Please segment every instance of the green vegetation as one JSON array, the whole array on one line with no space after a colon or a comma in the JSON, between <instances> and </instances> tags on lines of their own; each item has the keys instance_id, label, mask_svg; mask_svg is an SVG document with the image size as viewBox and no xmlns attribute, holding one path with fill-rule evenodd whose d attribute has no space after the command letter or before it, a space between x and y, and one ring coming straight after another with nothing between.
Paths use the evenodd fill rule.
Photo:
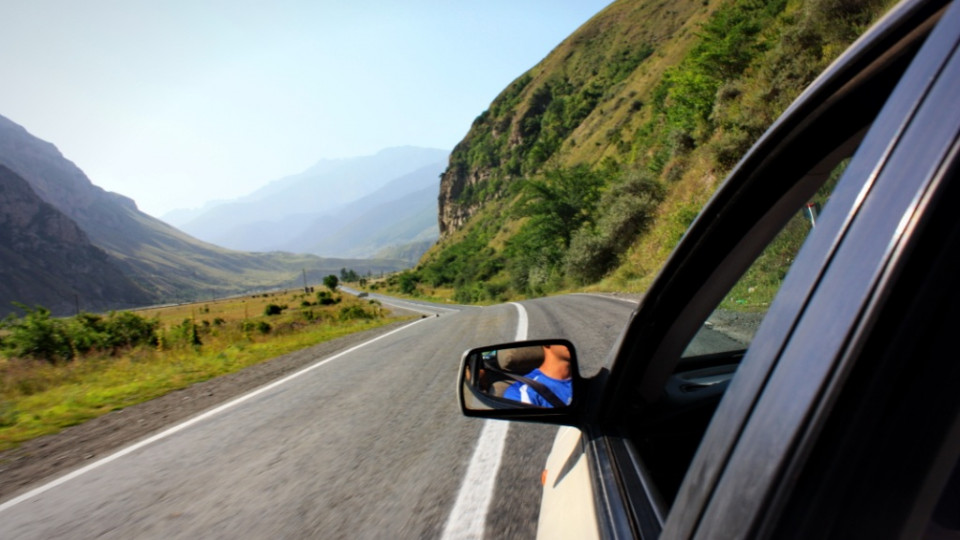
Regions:
<instances>
[{"instance_id":1,"label":"green vegetation","mask_svg":"<svg viewBox=\"0 0 960 540\"><path fill-rule=\"evenodd\" d=\"M321 291L313 303L306 294L272 293L210 303L152 310L140 313L120 312L103 316L84 313L68 319L51 318L47 309L20 307L25 314L4 319L0 335L0 451L25 441L136 403L309 346L389 322L379 304ZM301 307L277 310L280 299ZM250 318L249 313L264 313Z\"/></svg>"},{"instance_id":2,"label":"green vegetation","mask_svg":"<svg viewBox=\"0 0 960 540\"><path fill-rule=\"evenodd\" d=\"M266 306L264 310L264 315L268 316L272 316L281 314L289 306L283 305L283 306L271 303Z\"/></svg>"},{"instance_id":3,"label":"green vegetation","mask_svg":"<svg viewBox=\"0 0 960 540\"><path fill-rule=\"evenodd\" d=\"M340 272L339 280L343 282L356 282L360 281L361 277L357 272L352 269L342 268Z\"/></svg>"},{"instance_id":4,"label":"green vegetation","mask_svg":"<svg viewBox=\"0 0 960 540\"><path fill-rule=\"evenodd\" d=\"M720 307L726 310L764 312L769 308L788 270L812 227L809 217L802 212L794 216L765 249L724 299ZM829 178L809 203L815 208L821 208L826 204L849 160L844 160L831 174Z\"/></svg>"},{"instance_id":5,"label":"green vegetation","mask_svg":"<svg viewBox=\"0 0 960 540\"><path fill-rule=\"evenodd\" d=\"M458 302L491 302L519 296L542 295L577 288L643 291L720 182L753 143L823 69L894 2L887 0L722 0L660 3L622 0L612 4L555 49L546 59L507 87L475 121L466 138L455 148L443 181L453 195L448 204L465 210L471 217L460 230L447 231L441 242L426 254L417 267L386 282L391 290L412 295L431 295L438 289L452 289ZM803 235L786 242L779 256L770 256L754 270L753 296L783 276Z\"/></svg>"},{"instance_id":6,"label":"green vegetation","mask_svg":"<svg viewBox=\"0 0 960 540\"><path fill-rule=\"evenodd\" d=\"M325 277L324 276L323 281L324 285L332 292L336 290L339 284L339 280L336 275L329 275Z\"/></svg>"},{"instance_id":7,"label":"green vegetation","mask_svg":"<svg viewBox=\"0 0 960 540\"><path fill-rule=\"evenodd\" d=\"M615 169L595 170L585 166L547 170L543 175L516 183L517 193L509 212L493 211L479 219L456 241L441 245L425 258L416 270L403 272L386 282L401 294L416 295L424 288L454 288L454 299L459 302L495 302L513 295L540 295L561 289L571 283L588 283L615 268L631 244L631 240L648 226L664 192L663 186L649 175L634 171L622 172ZM499 249L492 247L509 230Z\"/></svg>"},{"instance_id":8,"label":"green vegetation","mask_svg":"<svg viewBox=\"0 0 960 540\"><path fill-rule=\"evenodd\" d=\"M10 314L0 325L4 337L0 341L0 350L7 356L36 358L55 365L92 352L115 354L126 348L156 343L157 339L155 333L158 323L129 312L113 312L106 316L83 313L70 319L51 318L50 311L42 307L31 308L18 303L19 308L25 313L22 318Z\"/></svg>"}]
</instances>

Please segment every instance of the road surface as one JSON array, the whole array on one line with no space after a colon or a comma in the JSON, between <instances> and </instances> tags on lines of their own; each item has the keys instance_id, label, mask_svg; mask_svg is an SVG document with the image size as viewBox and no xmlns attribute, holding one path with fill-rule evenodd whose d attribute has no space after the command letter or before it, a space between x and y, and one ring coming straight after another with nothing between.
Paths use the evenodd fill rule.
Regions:
<instances>
[{"instance_id":1,"label":"road surface","mask_svg":"<svg viewBox=\"0 0 960 540\"><path fill-rule=\"evenodd\" d=\"M53 482L40 485L19 497L0 502L0 538L429 538L471 536L525 538L534 536L540 496L540 474L556 428L532 424L509 424L495 480L479 529L454 527L463 518L451 512L462 491L476 488L463 480L486 421L462 417L456 404L455 383L460 356L467 348L515 340L521 324L528 339L564 337L575 343L585 376L600 369L635 304L622 300L591 295L572 295L487 307L443 306L378 297L385 304L422 313L425 317L374 340L317 362L298 374L262 388Z\"/></svg>"}]
</instances>

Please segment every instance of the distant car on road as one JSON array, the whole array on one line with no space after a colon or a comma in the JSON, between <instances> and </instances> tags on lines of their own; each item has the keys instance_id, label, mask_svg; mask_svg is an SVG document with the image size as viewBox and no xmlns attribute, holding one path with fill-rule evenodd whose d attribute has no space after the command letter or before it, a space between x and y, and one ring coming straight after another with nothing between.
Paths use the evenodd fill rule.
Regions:
<instances>
[{"instance_id":1,"label":"distant car on road","mask_svg":"<svg viewBox=\"0 0 960 540\"><path fill-rule=\"evenodd\" d=\"M573 400L568 406L537 407L503 398L491 380L519 381L509 366L491 360L528 343L493 345L465 353L458 388L462 410L472 416L563 424L547 462L538 533L545 538L960 538L960 356L956 337L960 316L960 4L921 0L900 3L810 86L743 158L693 224L633 314L605 369L588 380L573 370ZM783 255L793 261L768 309L750 313L738 311L737 299L754 291L738 288L756 262L799 232L799 252ZM814 224L803 212L810 202L825 203Z\"/></svg>"}]
</instances>

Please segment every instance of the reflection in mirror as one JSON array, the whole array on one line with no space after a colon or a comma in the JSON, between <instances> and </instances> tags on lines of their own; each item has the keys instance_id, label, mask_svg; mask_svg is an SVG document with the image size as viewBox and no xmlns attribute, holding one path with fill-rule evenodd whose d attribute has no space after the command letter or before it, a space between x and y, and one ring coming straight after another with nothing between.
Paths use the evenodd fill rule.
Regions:
<instances>
[{"instance_id":1,"label":"reflection in mirror","mask_svg":"<svg viewBox=\"0 0 960 540\"><path fill-rule=\"evenodd\" d=\"M461 398L466 409L476 410L535 408L566 408L572 403L575 377L578 371L573 345L563 340L524 342L485 347L468 351L464 357L461 375Z\"/></svg>"}]
</instances>

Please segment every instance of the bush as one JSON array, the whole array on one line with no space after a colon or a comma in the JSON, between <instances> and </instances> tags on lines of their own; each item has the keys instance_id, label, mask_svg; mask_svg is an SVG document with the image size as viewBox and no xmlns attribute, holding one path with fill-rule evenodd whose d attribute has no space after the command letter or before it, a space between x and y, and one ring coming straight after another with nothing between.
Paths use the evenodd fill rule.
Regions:
<instances>
[{"instance_id":1,"label":"bush","mask_svg":"<svg viewBox=\"0 0 960 540\"><path fill-rule=\"evenodd\" d=\"M273 316L281 314L288 306L283 306L271 303L266 306L264 311L264 315L269 316Z\"/></svg>"},{"instance_id":2,"label":"bush","mask_svg":"<svg viewBox=\"0 0 960 540\"><path fill-rule=\"evenodd\" d=\"M243 321L241 324L241 330L246 334L248 334L255 331L265 335L272 331L272 326L265 321Z\"/></svg>"},{"instance_id":3,"label":"bush","mask_svg":"<svg viewBox=\"0 0 960 540\"><path fill-rule=\"evenodd\" d=\"M316 293L317 303L324 306L328 305L332 305L336 304L340 302L340 297L335 297L328 291L320 291Z\"/></svg>"},{"instance_id":4,"label":"bush","mask_svg":"<svg viewBox=\"0 0 960 540\"><path fill-rule=\"evenodd\" d=\"M203 344L199 334L199 330L193 319L185 319L178 325L174 326L169 330L166 342L171 345L180 344L180 345L199 346Z\"/></svg>"},{"instance_id":5,"label":"bush","mask_svg":"<svg viewBox=\"0 0 960 540\"><path fill-rule=\"evenodd\" d=\"M663 186L643 173L634 172L621 183L614 186L604 194L599 206L607 209L594 226L586 226L575 234L565 259L566 272L570 278L581 284L597 281L616 266L620 257L630 246L638 235L648 227L659 204L666 194Z\"/></svg>"},{"instance_id":6,"label":"bush","mask_svg":"<svg viewBox=\"0 0 960 540\"><path fill-rule=\"evenodd\" d=\"M21 319L11 315L4 320L3 326L9 333L3 344L8 353L16 357L26 357L39 358L53 364L60 360L68 360L74 357L74 352L63 321L51 318L49 310L40 306L31 309L23 304L16 305L26 313Z\"/></svg>"},{"instance_id":7,"label":"bush","mask_svg":"<svg viewBox=\"0 0 960 540\"><path fill-rule=\"evenodd\" d=\"M378 317L377 313L365 310L362 306L356 305L342 306L339 311L338 317L340 321L347 321L357 319L374 319Z\"/></svg>"},{"instance_id":8,"label":"bush","mask_svg":"<svg viewBox=\"0 0 960 540\"><path fill-rule=\"evenodd\" d=\"M113 348L128 347L150 344L156 344L156 332L160 321L147 319L131 312L112 312L104 322L105 330L109 337L109 346Z\"/></svg>"},{"instance_id":9,"label":"bush","mask_svg":"<svg viewBox=\"0 0 960 540\"><path fill-rule=\"evenodd\" d=\"M417 284L419 280L418 276L412 272L407 271L400 274L399 277L399 288L401 293L409 295L413 295L416 291Z\"/></svg>"}]
</instances>

